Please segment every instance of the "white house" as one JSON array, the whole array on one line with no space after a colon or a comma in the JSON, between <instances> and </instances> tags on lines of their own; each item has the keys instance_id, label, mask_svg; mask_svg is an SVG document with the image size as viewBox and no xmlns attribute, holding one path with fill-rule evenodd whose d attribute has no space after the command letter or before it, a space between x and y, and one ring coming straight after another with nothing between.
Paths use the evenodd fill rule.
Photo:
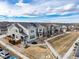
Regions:
<instances>
[{"instance_id":1,"label":"white house","mask_svg":"<svg viewBox=\"0 0 79 59\"><path fill-rule=\"evenodd\" d=\"M10 35L13 39L9 41L13 41L14 42L14 40L16 44L17 43L19 42L23 44L23 46L26 46L27 45L27 41L30 39L28 39L29 35L26 35L30 32L27 30L23 30L23 28L17 23L11 23L13 24L9 26L8 29L7 35L9 36ZM13 44L14 44L15 43L13 43Z\"/></svg>"},{"instance_id":2,"label":"white house","mask_svg":"<svg viewBox=\"0 0 79 59\"><path fill-rule=\"evenodd\" d=\"M12 40L16 41L16 42L20 40L22 41L20 42L24 42L22 43L27 44L27 42L32 42L36 40L37 39L36 32L36 28L29 23L25 23L19 22L21 23L14 23L10 26L8 27L8 31L7 35L10 35L14 38Z\"/></svg>"},{"instance_id":3,"label":"white house","mask_svg":"<svg viewBox=\"0 0 79 59\"><path fill-rule=\"evenodd\" d=\"M22 35L19 30L20 30L20 28L17 24L13 23L12 25L8 27L8 31L7 35L11 35L13 38L13 40L17 41L21 39L21 35ZM18 27L19 27L19 28L18 29Z\"/></svg>"}]
</instances>

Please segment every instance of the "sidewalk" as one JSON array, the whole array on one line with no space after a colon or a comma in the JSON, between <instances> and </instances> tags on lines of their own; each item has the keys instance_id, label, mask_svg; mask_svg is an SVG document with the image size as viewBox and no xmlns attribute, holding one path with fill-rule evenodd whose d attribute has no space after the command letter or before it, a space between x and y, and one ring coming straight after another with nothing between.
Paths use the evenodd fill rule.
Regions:
<instances>
[{"instance_id":1,"label":"sidewalk","mask_svg":"<svg viewBox=\"0 0 79 59\"><path fill-rule=\"evenodd\" d=\"M47 41L46 39L45 42L48 47L51 51L54 56L59 59L63 59L61 57L57 52Z\"/></svg>"},{"instance_id":2,"label":"sidewalk","mask_svg":"<svg viewBox=\"0 0 79 59\"><path fill-rule=\"evenodd\" d=\"M65 33L64 33L51 37L47 39L47 41L51 40L59 36L61 36L72 32L67 32Z\"/></svg>"}]
</instances>

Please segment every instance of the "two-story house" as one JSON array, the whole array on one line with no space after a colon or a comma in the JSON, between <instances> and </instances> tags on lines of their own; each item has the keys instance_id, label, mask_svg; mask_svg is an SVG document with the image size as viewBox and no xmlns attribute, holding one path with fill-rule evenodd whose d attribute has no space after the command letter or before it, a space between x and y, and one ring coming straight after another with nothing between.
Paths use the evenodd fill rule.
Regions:
<instances>
[{"instance_id":1,"label":"two-story house","mask_svg":"<svg viewBox=\"0 0 79 59\"><path fill-rule=\"evenodd\" d=\"M66 32L67 30L67 26L66 25L62 25L61 28L61 32Z\"/></svg>"},{"instance_id":2,"label":"two-story house","mask_svg":"<svg viewBox=\"0 0 79 59\"><path fill-rule=\"evenodd\" d=\"M34 27L35 25L36 30L36 34L38 38L42 38L43 36L45 27L43 26L39 23L31 23Z\"/></svg>"},{"instance_id":3,"label":"two-story house","mask_svg":"<svg viewBox=\"0 0 79 59\"><path fill-rule=\"evenodd\" d=\"M17 24L22 28L24 33L28 35L26 36L28 36L26 40L27 42L31 42L37 39L36 32L36 28L32 25L30 23L26 23L22 22L24 23L21 22Z\"/></svg>"}]
</instances>

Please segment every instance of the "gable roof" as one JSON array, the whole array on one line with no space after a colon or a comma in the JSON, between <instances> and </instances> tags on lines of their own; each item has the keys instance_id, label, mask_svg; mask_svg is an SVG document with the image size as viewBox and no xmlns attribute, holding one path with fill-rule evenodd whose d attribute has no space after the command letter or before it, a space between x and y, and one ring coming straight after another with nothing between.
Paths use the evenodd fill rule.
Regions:
<instances>
[{"instance_id":1,"label":"gable roof","mask_svg":"<svg viewBox=\"0 0 79 59\"><path fill-rule=\"evenodd\" d=\"M0 29L4 29L3 30L7 29L8 25L9 27L11 23L7 22L0 22Z\"/></svg>"},{"instance_id":2,"label":"gable roof","mask_svg":"<svg viewBox=\"0 0 79 59\"><path fill-rule=\"evenodd\" d=\"M31 28L35 28L31 23L19 22L21 25L28 29Z\"/></svg>"}]
</instances>

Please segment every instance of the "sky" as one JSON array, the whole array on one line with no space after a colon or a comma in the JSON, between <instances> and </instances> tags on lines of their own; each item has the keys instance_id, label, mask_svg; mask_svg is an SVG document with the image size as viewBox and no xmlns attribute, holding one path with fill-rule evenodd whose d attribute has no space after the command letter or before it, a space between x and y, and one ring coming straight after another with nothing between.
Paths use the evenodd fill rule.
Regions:
<instances>
[{"instance_id":1,"label":"sky","mask_svg":"<svg viewBox=\"0 0 79 59\"><path fill-rule=\"evenodd\" d=\"M0 0L0 21L8 21L12 22L10 21L19 22L17 21L22 22L56 22L61 23L59 22L66 23L79 23L79 17L78 19L79 15L79 0Z\"/></svg>"}]
</instances>

